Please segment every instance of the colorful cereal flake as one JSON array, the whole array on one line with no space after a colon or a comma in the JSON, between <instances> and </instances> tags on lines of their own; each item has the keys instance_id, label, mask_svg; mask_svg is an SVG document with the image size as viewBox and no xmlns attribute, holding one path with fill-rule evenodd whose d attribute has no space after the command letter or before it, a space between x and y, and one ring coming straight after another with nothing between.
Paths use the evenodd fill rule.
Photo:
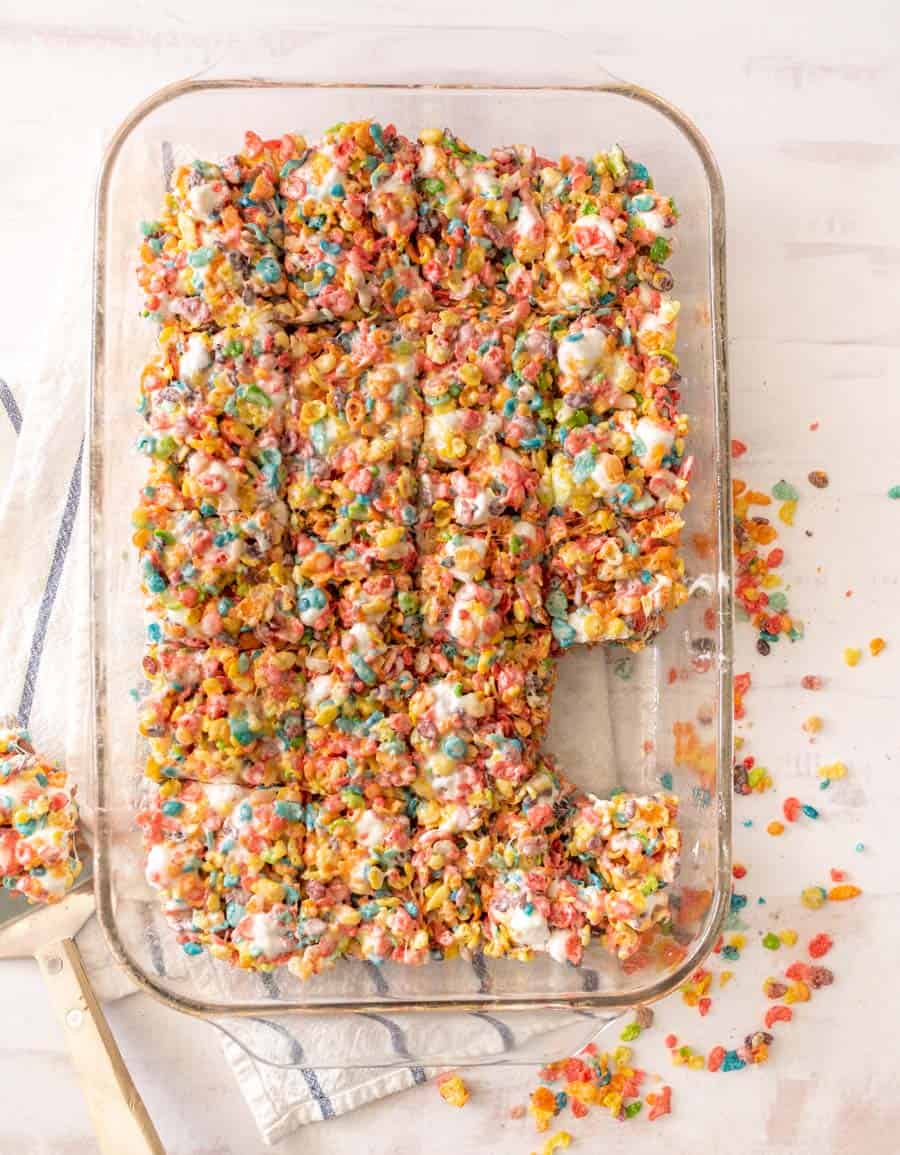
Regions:
<instances>
[{"instance_id":1,"label":"colorful cereal flake","mask_svg":"<svg viewBox=\"0 0 900 1155\"><path fill-rule=\"evenodd\" d=\"M600 1053L594 1043L574 1057L551 1064L541 1072L542 1084L531 1093L528 1111L535 1120L536 1129L540 1132L547 1131L551 1121L568 1107L576 1118L588 1115L590 1107L600 1107L621 1121L633 1118L642 1112L645 1102L649 1108L648 1119L654 1120L671 1111L671 1089L665 1086L647 1094L645 1101L641 1098L641 1089L647 1077L643 1070L632 1065L632 1053L629 1047L621 1046L609 1053ZM562 1089L554 1092L552 1085L563 1083Z\"/></svg>"},{"instance_id":2,"label":"colorful cereal flake","mask_svg":"<svg viewBox=\"0 0 900 1155\"><path fill-rule=\"evenodd\" d=\"M459 1108L464 1107L469 1100L470 1093L464 1081L459 1075L448 1074L437 1078L437 1085L441 1098L450 1105Z\"/></svg>"}]
</instances>

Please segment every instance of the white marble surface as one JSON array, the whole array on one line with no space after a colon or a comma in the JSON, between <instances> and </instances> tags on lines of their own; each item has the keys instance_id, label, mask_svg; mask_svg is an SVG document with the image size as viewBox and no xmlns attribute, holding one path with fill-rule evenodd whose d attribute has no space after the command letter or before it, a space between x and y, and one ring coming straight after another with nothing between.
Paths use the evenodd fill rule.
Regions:
<instances>
[{"instance_id":1,"label":"white marble surface","mask_svg":"<svg viewBox=\"0 0 900 1155\"><path fill-rule=\"evenodd\" d=\"M724 16L714 4L648 2L617 15L596 2L567 4L569 26L602 49L613 72L658 90L693 117L710 140L725 175L729 218L729 297L733 431L754 447L742 472L764 488L785 476L803 490L796 529L784 531L793 609L809 622L807 640L761 661L743 632L738 669L753 667L751 749L774 773L778 792L737 803L737 858L749 865L751 940L733 981L704 1022L673 999L657 1008L659 1028L637 1045L640 1063L671 1078L676 1112L660 1124L618 1126L597 1113L570 1127L581 1150L793 1152L828 1155L897 1151L896 1043L900 1006L894 983L900 921L896 860L900 731L895 690L900 672L900 503L886 500L888 486L900 483L896 430L900 421L900 252L894 234L900 179L900 11L888 3L740 5ZM59 243L88 251L78 227L104 141L125 113L150 91L252 41L256 52L301 56L304 24L316 24L320 8L287 2L166 4L46 1L7 9L0 18L0 90L4 111L4 180L0 183L5 275L0 286L0 375L11 384L27 417L27 381L36 373ZM109 1020L171 1155L255 1155L264 1149L209 1029L137 996L110 1007ZM34 966L4 961L0 986L0 1152L21 1155L89 1155L97 1148ZM301 1133L274 1149L281 1152L529 1152L539 1145L530 1124L507 1116L534 1082L533 1072L491 1071L471 1076L472 1103L455 1113L428 1086ZM759 1024L765 1006L759 984L777 961L754 940L773 925L833 934L835 987L817 994L778 1035L769 1066L724 1077L671 1069L662 1039L669 1029L700 1046L734 1042ZM380 21L533 24L546 19L547 5L458 3L454 15L435 4L379 3ZM798 904L801 887L824 879L831 864L849 868L866 893L858 902L811 915ZM775 841L762 830L788 792L822 805L822 819ZM889 638L888 651L850 671L840 651L880 633ZM851 775L826 793L816 791L815 766L837 758L847 761ZM799 722L813 711L826 717L826 730L812 749ZM346 1L328 15L352 27L366 6ZM797 685L807 671L830 679L822 695L804 694ZM827 469L832 486L818 493L803 481L810 468ZM13 440L0 414L0 461L7 463Z\"/></svg>"}]
</instances>

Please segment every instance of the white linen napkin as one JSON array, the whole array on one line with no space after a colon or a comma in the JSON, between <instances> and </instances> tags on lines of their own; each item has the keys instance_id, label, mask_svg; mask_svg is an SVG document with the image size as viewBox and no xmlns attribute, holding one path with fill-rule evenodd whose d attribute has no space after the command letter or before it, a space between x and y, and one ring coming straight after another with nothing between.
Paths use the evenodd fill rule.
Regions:
<instances>
[{"instance_id":1,"label":"white linen napkin","mask_svg":"<svg viewBox=\"0 0 900 1155\"><path fill-rule=\"evenodd\" d=\"M0 498L0 539L6 544L5 562L0 568L0 650L6 672L0 686L0 714L11 713L29 728L40 751L64 764L76 784L83 822L89 836L95 818L90 788L88 543L87 534L86 406L90 348L89 227L72 254L73 272L61 281L54 325L48 332L44 366L34 381L0 383L2 478L6 480ZM377 1099L426 1081L436 1069L416 1064L416 1055L452 1055L458 1061L543 1062L583 1046L608 1020L571 1012L494 1015L479 1013L467 1015L280 1017L275 1022L231 1020L220 1025L222 1046L265 1141L274 1143L305 1123L332 1118ZM591 682L582 684L582 708L591 712L598 740L578 758L614 769L615 741L608 710L605 662L591 663ZM110 1001L133 992L133 987L111 957L94 918L78 939L99 998ZM383 1050L386 1037L399 1064L386 1069L315 1069L305 1057ZM578 750L570 727L564 755Z\"/></svg>"}]
</instances>

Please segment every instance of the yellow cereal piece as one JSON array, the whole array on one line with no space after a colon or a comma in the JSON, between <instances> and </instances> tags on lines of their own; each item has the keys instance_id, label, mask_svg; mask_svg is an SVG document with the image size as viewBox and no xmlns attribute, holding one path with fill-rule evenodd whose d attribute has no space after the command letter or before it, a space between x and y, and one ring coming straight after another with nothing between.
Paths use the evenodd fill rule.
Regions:
<instances>
[{"instance_id":1,"label":"yellow cereal piece","mask_svg":"<svg viewBox=\"0 0 900 1155\"><path fill-rule=\"evenodd\" d=\"M785 929L779 932L778 936L783 945L792 946L797 943L798 935L794 929Z\"/></svg>"},{"instance_id":2,"label":"yellow cereal piece","mask_svg":"<svg viewBox=\"0 0 900 1155\"><path fill-rule=\"evenodd\" d=\"M831 780L837 780L846 777L848 770L846 765L841 762L836 762L820 768L818 773L821 778Z\"/></svg>"},{"instance_id":3,"label":"yellow cereal piece","mask_svg":"<svg viewBox=\"0 0 900 1155\"><path fill-rule=\"evenodd\" d=\"M555 1133L549 1137L544 1143L541 1149L540 1155L552 1155L556 1150L569 1147L572 1138L571 1133L563 1130ZM537 1155L537 1153L532 1153L532 1155Z\"/></svg>"},{"instance_id":4,"label":"yellow cereal piece","mask_svg":"<svg viewBox=\"0 0 900 1155\"><path fill-rule=\"evenodd\" d=\"M795 980L789 987L782 997L785 1004L792 1004L796 1002L805 1002L810 1000L810 991L807 985L801 980Z\"/></svg>"}]
</instances>

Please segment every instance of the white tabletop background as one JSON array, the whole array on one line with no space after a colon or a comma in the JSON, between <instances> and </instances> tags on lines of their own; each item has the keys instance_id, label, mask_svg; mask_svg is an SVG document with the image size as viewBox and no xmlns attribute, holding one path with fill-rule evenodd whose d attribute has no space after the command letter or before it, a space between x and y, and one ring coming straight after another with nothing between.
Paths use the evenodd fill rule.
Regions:
<instances>
[{"instance_id":1,"label":"white tabletop background","mask_svg":"<svg viewBox=\"0 0 900 1155\"><path fill-rule=\"evenodd\" d=\"M900 7L890 3L662 3L646 0L627 6L598 3L400 3L312 5L281 2L114 3L110 0L44 0L5 6L0 18L3 173L0 189L4 274L0 281L0 371L27 416L27 380L37 372L61 246L88 254L90 239L79 231L104 143L125 114L154 88L205 68L222 50L250 36L257 50L302 55L302 27L327 15L352 31L353 23L540 25L553 14L603 51L612 72L658 91L694 118L717 154L727 191L732 430L753 448L738 471L766 489L784 475L803 491L795 529L783 531L793 611L807 621L807 640L762 660L753 655L750 631L740 630L738 669L753 668L751 748L776 778L777 793L736 801L736 857L749 865L750 941L732 983L703 1022L676 997L656 1008L658 1026L637 1043L638 1062L670 1079L675 1113L652 1126L641 1118L622 1127L597 1110L582 1122L563 1117L581 1151L885 1154L900 1147L896 1065L900 1004L895 983L900 926L898 880L900 617L900 505L885 494L900 479L900 217ZM110 1022L170 1155L257 1155L265 1150L210 1030L139 995L109 1008ZM495 1070L471 1074L472 1102L454 1112L430 1085L300 1133L275 1149L278 1154L523 1152L540 1146L530 1121L508 1118L536 1081L535 1071ZM5 1155L92 1155L97 1148L35 965L0 963L0 1151ZM720 1076L672 1068L662 1040L669 1029L698 1046L734 1045L760 1024L765 1005L759 984L789 953L773 957L758 945L760 933L778 926L833 934L835 985L799 1008L763 1067ZM824 880L831 865L849 868L866 895L812 916L798 901L801 887ZM789 792L821 805L823 818L776 841L763 831ZM888 638L887 652L848 670L840 654L880 633ZM849 764L849 777L820 796L814 767L838 758ZM12 451L13 431L0 413L0 481ZM814 749L799 728L813 711L827 720ZM829 678L823 694L803 694L798 679L809 671ZM827 469L832 485L818 492L804 481L811 468ZM3 542L3 565L14 547Z\"/></svg>"}]
</instances>

